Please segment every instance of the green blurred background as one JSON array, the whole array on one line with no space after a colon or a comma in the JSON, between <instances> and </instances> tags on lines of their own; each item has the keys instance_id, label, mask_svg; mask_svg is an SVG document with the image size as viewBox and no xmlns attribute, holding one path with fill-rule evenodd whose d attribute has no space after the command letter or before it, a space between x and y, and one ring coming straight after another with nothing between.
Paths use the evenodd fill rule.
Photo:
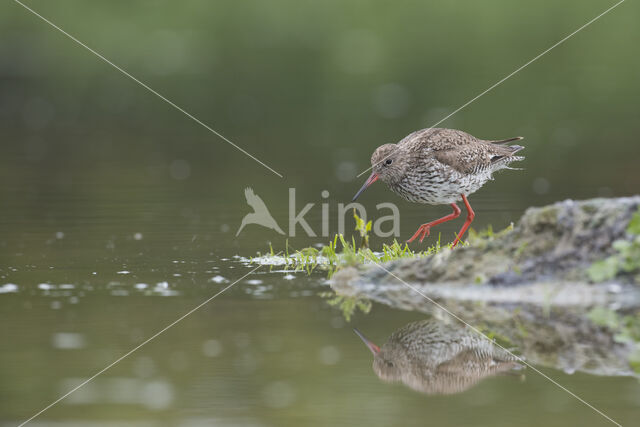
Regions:
<instances>
[{"instance_id":1,"label":"green blurred background","mask_svg":"<svg viewBox=\"0 0 640 427\"><path fill-rule=\"evenodd\" d=\"M248 209L242 190L249 185L264 199L274 216L286 230L288 187L296 187L298 204L317 203L306 219L319 232L320 202L331 202L331 232L336 232L336 204L349 201L366 176L355 177L367 167L374 147L430 126L615 3L607 1L347 1L128 1L32 0L25 3L285 176L277 177L12 1L0 4L0 284L17 284L19 291L1 295L2 341L10 344L0 368L2 421L24 419L60 394L52 383L95 372L119 354L219 287L207 280L216 273L233 280L247 269L226 259L284 246L284 236L251 225L236 239L235 232ZM638 192L640 58L637 53L639 5L629 0L440 125L460 129L487 140L524 135L524 171L506 171L470 199L477 213L476 226L502 228L518 218L526 207L566 198L631 195ZM220 305L230 304L250 318L256 310L274 315L276 324L295 324L291 345L303 349L330 346L359 359L359 376L352 378L346 366L327 380L326 364L312 364L308 377L293 381L297 368L257 365L290 378L273 386L308 391L307 398L320 399L321 408L304 406L278 413L279 407L250 398L242 410L223 413L227 423L300 424L359 420L357 410L371 395L418 423L431 415L441 424L512 425L516 420L534 423L536 401L548 425L599 424L601 420L582 406L545 399L548 385L536 379L530 397L529 418L520 419L494 399L449 400L452 410L483 407L485 416L456 414L455 422L440 408L444 400L429 401L406 390L380 384L366 366L371 360L346 325L335 326L335 316L315 294L324 279L319 275L285 284L281 277L263 278L268 289L234 290ZM633 380L572 378L624 419L637 410L638 388ZM418 225L447 211L448 207L424 207L402 201L378 183L358 200L374 213L377 202L395 201L402 211L401 237L408 238ZM249 329L259 336L269 327L247 325L234 317L219 315L212 330L186 328L183 337L191 345L216 338L217 330L239 331L241 342ZM45 322L55 333L67 331L105 338L74 359L50 345ZM134 284L166 282L178 295L157 305L159 296L116 298L109 283L132 292ZM123 330L162 310L162 320L148 325L129 343L109 334L112 315L99 307L122 306L118 326ZM377 307L367 319L382 338L408 321L408 314ZM244 396L248 390L242 387L213 393L192 401L208 417L207 404L219 409L219 396ZM163 424L167 412L190 396L180 395L158 413L145 406L137 417ZM110 403L86 406L82 416L96 420L117 418ZM383 404L368 405L361 421L385 426L400 421L380 417ZM51 409L53 420L81 417L72 405ZM180 390L185 370L175 369L170 373L153 371ZM73 291L51 295L41 284L74 286ZM607 401L621 387L634 393L629 401ZM289 241L296 248L327 239L300 237ZM362 396L339 403L334 388ZM506 400L514 382L490 389ZM443 239L449 239L461 224L442 226ZM161 346L148 351L161 359L167 351ZM84 318L72 299L96 317ZM187 424L178 412L167 424ZM322 189L331 192L328 201L320 197Z\"/></svg>"}]
</instances>

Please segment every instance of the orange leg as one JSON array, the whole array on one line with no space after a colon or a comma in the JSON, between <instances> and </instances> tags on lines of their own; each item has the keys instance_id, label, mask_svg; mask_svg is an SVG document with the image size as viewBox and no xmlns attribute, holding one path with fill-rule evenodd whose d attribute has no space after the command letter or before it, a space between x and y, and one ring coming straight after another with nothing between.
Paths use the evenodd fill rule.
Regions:
<instances>
[{"instance_id":1,"label":"orange leg","mask_svg":"<svg viewBox=\"0 0 640 427\"><path fill-rule=\"evenodd\" d=\"M466 196L462 194L462 198L468 212L467 217L461 229L453 243L453 247L455 247L469 227L475 216L475 214L468 201Z\"/></svg>"},{"instance_id":2,"label":"orange leg","mask_svg":"<svg viewBox=\"0 0 640 427\"><path fill-rule=\"evenodd\" d=\"M422 242L425 237L429 235L431 227L456 218L460 215L461 209L454 203L452 203L453 212L446 216L428 223L421 225L416 232L407 242L408 244L414 240L420 235L420 242ZM463 197L466 204L466 198ZM467 208L470 209L470 207Z\"/></svg>"}]
</instances>

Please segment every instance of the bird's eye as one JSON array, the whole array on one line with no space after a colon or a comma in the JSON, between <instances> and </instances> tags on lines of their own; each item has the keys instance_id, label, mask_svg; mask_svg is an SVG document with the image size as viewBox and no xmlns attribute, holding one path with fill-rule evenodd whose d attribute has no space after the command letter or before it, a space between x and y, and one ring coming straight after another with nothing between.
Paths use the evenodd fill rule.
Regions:
<instances>
[{"instance_id":1,"label":"bird's eye","mask_svg":"<svg viewBox=\"0 0 640 427\"><path fill-rule=\"evenodd\" d=\"M392 164L393 160L391 159L387 159L384 163L385 165L389 165Z\"/></svg>"}]
</instances>

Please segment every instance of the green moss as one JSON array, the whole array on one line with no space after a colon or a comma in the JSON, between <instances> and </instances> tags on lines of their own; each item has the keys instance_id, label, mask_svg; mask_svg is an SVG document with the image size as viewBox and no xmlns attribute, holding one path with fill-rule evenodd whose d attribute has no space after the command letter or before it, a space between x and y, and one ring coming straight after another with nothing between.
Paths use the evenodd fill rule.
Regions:
<instances>
[{"instance_id":1,"label":"green moss","mask_svg":"<svg viewBox=\"0 0 640 427\"><path fill-rule=\"evenodd\" d=\"M558 211L556 205L553 205L541 208L540 208L537 213L535 222L539 224L546 224L553 225L557 224Z\"/></svg>"},{"instance_id":2,"label":"green moss","mask_svg":"<svg viewBox=\"0 0 640 427\"><path fill-rule=\"evenodd\" d=\"M514 229L514 225L512 222L508 227L498 232L494 232L493 228L490 224L485 230L477 231L473 230L475 229L470 229L469 232L468 240L470 244L475 246L479 244L485 244L502 237L510 232Z\"/></svg>"},{"instance_id":3,"label":"green moss","mask_svg":"<svg viewBox=\"0 0 640 427\"><path fill-rule=\"evenodd\" d=\"M627 228L627 232L631 234L638 235L640 235L640 208L632 217Z\"/></svg>"},{"instance_id":4,"label":"green moss","mask_svg":"<svg viewBox=\"0 0 640 427\"><path fill-rule=\"evenodd\" d=\"M515 250L514 257L519 259L529 245L529 242L525 241L526 242L522 242L516 251Z\"/></svg>"},{"instance_id":5,"label":"green moss","mask_svg":"<svg viewBox=\"0 0 640 427\"><path fill-rule=\"evenodd\" d=\"M338 270L344 267L365 264L373 262L380 263L407 258L412 258L428 256L436 253L448 246L441 246L439 240L432 246L422 251L412 251L406 243L402 244L395 240L390 244L383 244L381 250L375 252L369 248L369 233L371 229L371 221L366 223L358 217L354 209L354 217L356 224L355 229L360 236L360 243L356 245L356 240L353 235L349 241L341 234L335 235L333 239L321 248L309 247L290 253L288 241L284 256L287 268L306 271L310 273L317 268L328 270L329 278ZM270 252L273 256L274 250L270 247Z\"/></svg>"},{"instance_id":6,"label":"green moss","mask_svg":"<svg viewBox=\"0 0 640 427\"><path fill-rule=\"evenodd\" d=\"M587 273L591 281L597 283L611 280L622 274L635 275L634 279L637 283L640 270L640 208L632 217L627 227L626 231L631 236L631 240L618 240L613 243L613 248L617 253L603 260L598 261L592 264L587 271Z\"/></svg>"},{"instance_id":7,"label":"green moss","mask_svg":"<svg viewBox=\"0 0 640 427\"><path fill-rule=\"evenodd\" d=\"M301 270L310 273L317 268L328 270L329 277L342 268L348 266L355 266L374 262L380 263L407 258L415 258L433 255L446 248L451 248L451 244L441 246L440 235L435 244L421 251L412 251L406 243L399 243L395 238L391 244L384 243L379 251L373 251L369 246L369 233L372 227L371 221L365 223L353 210L353 214L356 224L355 231L359 233L358 245L354 235L349 241L343 234L336 234L333 239L319 249L315 247L309 247L291 252L288 240L284 252L285 268L291 268L297 271ZM478 231L470 230L467 243L461 242L460 246L468 245L482 247L512 231L514 227L511 223L507 228L495 233L490 225L486 230ZM270 246L269 254L275 256L274 249ZM479 276L478 281L487 280Z\"/></svg>"},{"instance_id":8,"label":"green moss","mask_svg":"<svg viewBox=\"0 0 640 427\"><path fill-rule=\"evenodd\" d=\"M591 216L597 212L598 211L598 207L594 204L587 204L589 203L582 205L582 210L587 216Z\"/></svg>"},{"instance_id":9,"label":"green moss","mask_svg":"<svg viewBox=\"0 0 640 427\"><path fill-rule=\"evenodd\" d=\"M604 282L612 279L619 273L618 260L614 256L598 261L592 264L587 271L589 277L592 282L597 283Z\"/></svg>"}]
</instances>

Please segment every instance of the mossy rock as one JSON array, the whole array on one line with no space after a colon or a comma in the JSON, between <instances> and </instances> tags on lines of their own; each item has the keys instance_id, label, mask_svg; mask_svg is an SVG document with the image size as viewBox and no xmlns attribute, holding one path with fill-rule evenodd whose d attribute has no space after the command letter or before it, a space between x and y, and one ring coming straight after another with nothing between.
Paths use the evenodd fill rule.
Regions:
<instances>
[{"instance_id":1,"label":"mossy rock","mask_svg":"<svg viewBox=\"0 0 640 427\"><path fill-rule=\"evenodd\" d=\"M619 249L635 242L634 226L640 227L640 214L636 225L632 220L640 208L640 196L623 198L600 198L582 201L567 200L548 206L528 209L511 231L486 237L471 238L469 245L451 250L446 249L429 256L388 262L381 265L365 265L336 272L330 283L336 292L369 299L400 309L428 313L446 320L452 318L432 302L437 302L471 324L482 325L514 342L527 358L535 362L569 371L580 370L597 374L636 375L631 355L639 351L639 344L632 340L618 340L619 332L593 322L588 314L594 307L607 307L621 316L636 316L640 309L640 289L637 272L621 271L595 282L589 274L589 268L596 263L621 255ZM620 265L635 266L626 259Z\"/></svg>"}]
</instances>

